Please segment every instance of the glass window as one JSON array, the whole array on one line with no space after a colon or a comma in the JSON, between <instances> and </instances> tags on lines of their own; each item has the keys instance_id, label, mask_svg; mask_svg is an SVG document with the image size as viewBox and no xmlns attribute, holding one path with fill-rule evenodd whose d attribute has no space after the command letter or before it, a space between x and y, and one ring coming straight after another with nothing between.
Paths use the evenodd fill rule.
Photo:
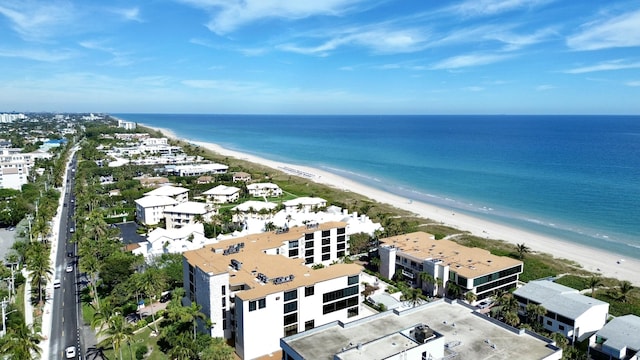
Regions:
<instances>
[{"instance_id":1,"label":"glass window","mask_svg":"<svg viewBox=\"0 0 640 360\"><path fill-rule=\"evenodd\" d=\"M291 314L284 316L284 326L293 324L297 322L297 313L292 313L294 314Z\"/></svg>"},{"instance_id":2,"label":"glass window","mask_svg":"<svg viewBox=\"0 0 640 360\"><path fill-rule=\"evenodd\" d=\"M255 311L257 307L257 302L255 301L250 301L249 304L249 311Z\"/></svg>"},{"instance_id":3,"label":"glass window","mask_svg":"<svg viewBox=\"0 0 640 360\"><path fill-rule=\"evenodd\" d=\"M294 302L286 303L284 305L284 313L287 314L291 312L293 312L297 310L297 301L292 301Z\"/></svg>"},{"instance_id":4,"label":"glass window","mask_svg":"<svg viewBox=\"0 0 640 360\"><path fill-rule=\"evenodd\" d=\"M222 295L226 295L226 286L224 285L221 286L221 291Z\"/></svg>"},{"instance_id":5,"label":"glass window","mask_svg":"<svg viewBox=\"0 0 640 360\"><path fill-rule=\"evenodd\" d=\"M258 308L261 309L266 307L266 299L264 298L259 300L258 301Z\"/></svg>"},{"instance_id":6,"label":"glass window","mask_svg":"<svg viewBox=\"0 0 640 360\"><path fill-rule=\"evenodd\" d=\"M330 235L330 230L323 230L322 233L322 237L329 237Z\"/></svg>"},{"instance_id":7,"label":"glass window","mask_svg":"<svg viewBox=\"0 0 640 360\"><path fill-rule=\"evenodd\" d=\"M305 240L313 240L314 238L314 233L309 233L305 234Z\"/></svg>"},{"instance_id":8,"label":"glass window","mask_svg":"<svg viewBox=\"0 0 640 360\"><path fill-rule=\"evenodd\" d=\"M353 285L358 283L359 281L359 275L355 275L353 276L349 276L348 279L348 285Z\"/></svg>"},{"instance_id":9,"label":"glass window","mask_svg":"<svg viewBox=\"0 0 640 360\"><path fill-rule=\"evenodd\" d=\"M326 253L330 252L330 246L323 246L322 249L322 253Z\"/></svg>"},{"instance_id":10,"label":"glass window","mask_svg":"<svg viewBox=\"0 0 640 360\"><path fill-rule=\"evenodd\" d=\"M314 286L309 286L305 288L305 297L311 296L314 295L314 290L315 292Z\"/></svg>"},{"instance_id":11,"label":"glass window","mask_svg":"<svg viewBox=\"0 0 640 360\"><path fill-rule=\"evenodd\" d=\"M315 327L314 322L314 320L309 320L311 321L306 321L305 324L305 331L308 330L310 330L314 328Z\"/></svg>"},{"instance_id":12,"label":"glass window","mask_svg":"<svg viewBox=\"0 0 640 360\"><path fill-rule=\"evenodd\" d=\"M291 290L293 291L288 291L284 293L284 301L287 301L292 300L297 298L297 290Z\"/></svg>"},{"instance_id":13,"label":"glass window","mask_svg":"<svg viewBox=\"0 0 640 360\"><path fill-rule=\"evenodd\" d=\"M322 261L328 261L330 258L330 254L323 254L322 257Z\"/></svg>"},{"instance_id":14,"label":"glass window","mask_svg":"<svg viewBox=\"0 0 640 360\"><path fill-rule=\"evenodd\" d=\"M346 233L346 229L344 228L338 228L337 230L337 234L344 234Z\"/></svg>"}]
</instances>

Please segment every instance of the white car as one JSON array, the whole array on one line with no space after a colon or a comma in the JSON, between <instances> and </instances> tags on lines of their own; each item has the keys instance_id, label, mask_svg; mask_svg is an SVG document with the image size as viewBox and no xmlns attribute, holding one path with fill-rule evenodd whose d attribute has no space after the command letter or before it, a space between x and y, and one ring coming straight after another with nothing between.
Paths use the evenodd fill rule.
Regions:
<instances>
[{"instance_id":1,"label":"white car","mask_svg":"<svg viewBox=\"0 0 640 360\"><path fill-rule=\"evenodd\" d=\"M68 359L74 359L76 356L76 350L75 346L70 346L65 349L65 357Z\"/></svg>"},{"instance_id":2,"label":"white car","mask_svg":"<svg viewBox=\"0 0 640 360\"><path fill-rule=\"evenodd\" d=\"M55 279L53 283L54 287L54 289L57 289L61 287L61 283L60 279Z\"/></svg>"},{"instance_id":3,"label":"white car","mask_svg":"<svg viewBox=\"0 0 640 360\"><path fill-rule=\"evenodd\" d=\"M67 265L65 270L68 274L69 273L73 271L73 266L71 265Z\"/></svg>"}]
</instances>

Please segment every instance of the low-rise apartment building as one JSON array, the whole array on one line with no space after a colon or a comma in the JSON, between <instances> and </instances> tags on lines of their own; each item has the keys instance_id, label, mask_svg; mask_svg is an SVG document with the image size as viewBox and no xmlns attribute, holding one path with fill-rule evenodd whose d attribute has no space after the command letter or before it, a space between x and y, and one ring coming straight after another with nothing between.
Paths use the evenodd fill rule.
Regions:
<instances>
[{"instance_id":1,"label":"low-rise apartment building","mask_svg":"<svg viewBox=\"0 0 640 360\"><path fill-rule=\"evenodd\" d=\"M282 191L278 185L271 183L253 183L246 186L248 192L250 196L255 197L277 197L282 195Z\"/></svg>"},{"instance_id":2,"label":"low-rise apartment building","mask_svg":"<svg viewBox=\"0 0 640 360\"><path fill-rule=\"evenodd\" d=\"M358 316L360 307L360 275L362 268L354 264L336 264L313 270L308 259L316 259L314 250L318 250L318 259L327 251L326 264L339 259L342 252L338 250L338 243L346 244L346 238L340 240L345 233L346 223L334 222L305 227L296 227L286 230L256 234L208 245L201 249L184 252L183 265L186 297L202 306L202 311L211 320L212 328L204 329L213 336L233 340L236 352L241 359L251 359L280 350L280 338L336 321L343 321Z\"/></svg>"},{"instance_id":3,"label":"low-rise apartment building","mask_svg":"<svg viewBox=\"0 0 640 360\"><path fill-rule=\"evenodd\" d=\"M625 315L614 318L593 336L589 340L589 355L591 359L598 360L636 360L640 359L640 317L633 315Z\"/></svg>"},{"instance_id":4,"label":"low-rise apartment building","mask_svg":"<svg viewBox=\"0 0 640 360\"><path fill-rule=\"evenodd\" d=\"M530 282L519 288L513 293L519 304L519 313L525 314L527 304L533 304L540 305L548 311L540 320L545 329L552 332L559 332L568 338L571 342L584 340L602 328L605 324L609 315L609 303L584 295L580 294L578 290L547 280L538 280Z\"/></svg>"},{"instance_id":5,"label":"low-rise apartment building","mask_svg":"<svg viewBox=\"0 0 640 360\"><path fill-rule=\"evenodd\" d=\"M199 220L199 222L208 222L212 216L216 214L216 209L208 204L197 202L188 201L186 202L180 203L172 207L168 207L164 209L167 230L176 228L180 228L186 225L193 224Z\"/></svg>"},{"instance_id":6,"label":"low-rise apartment building","mask_svg":"<svg viewBox=\"0 0 640 360\"><path fill-rule=\"evenodd\" d=\"M136 217L137 221L144 225L155 225L165 218L164 212L166 208L170 208L178 204L176 200L167 196L145 196L135 201L136 207Z\"/></svg>"},{"instance_id":7,"label":"low-rise apartment building","mask_svg":"<svg viewBox=\"0 0 640 360\"><path fill-rule=\"evenodd\" d=\"M224 203L230 203L235 202L239 199L240 193L240 189L236 187L223 185L221 184L202 193L205 197L207 203L219 204Z\"/></svg>"},{"instance_id":8,"label":"low-rise apartment building","mask_svg":"<svg viewBox=\"0 0 640 360\"><path fill-rule=\"evenodd\" d=\"M166 186L161 186L144 194L146 196L166 196L172 198L178 202L178 203L182 203L188 201L188 197L189 189L181 187L178 187L170 185L164 185Z\"/></svg>"},{"instance_id":9,"label":"low-rise apartment building","mask_svg":"<svg viewBox=\"0 0 640 360\"><path fill-rule=\"evenodd\" d=\"M523 270L523 262L507 257L493 255L488 251L483 249L466 247L449 240L435 240L434 236L425 232L415 232L382 239L378 249L380 257L380 272L383 277L391 279L395 276L400 276L415 287L420 287L431 296L442 296L449 283L455 284L461 289L461 293L472 292L476 295L477 300L482 300L498 290L505 290L516 287L519 275ZM423 273L430 275L429 281L423 279Z\"/></svg>"}]
</instances>

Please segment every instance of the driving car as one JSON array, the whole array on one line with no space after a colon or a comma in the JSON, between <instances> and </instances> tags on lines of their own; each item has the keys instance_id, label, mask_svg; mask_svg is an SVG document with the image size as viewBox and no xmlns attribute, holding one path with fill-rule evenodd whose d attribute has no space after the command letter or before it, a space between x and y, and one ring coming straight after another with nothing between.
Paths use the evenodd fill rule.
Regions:
<instances>
[{"instance_id":1,"label":"driving car","mask_svg":"<svg viewBox=\"0 0 640 360\"><path fill-rule=\"evenodd\" d=\"M69 273L73 271L73 269L72 265L68 264L70 265L67 265L65 270L68 274Z\"/></svg>"},{"instance_id":2,"label":"driving car","mask_svg":"<svg viewBox=\"0 0 640 360\"><path fill-rule=\"evenodd\" d=\"M65 357L68 359L74 359L76 356L76 350L75 346L68 346L65 350Z\"/></svg>"},{"instance_id":3,"label":"driving car","mask_svg":"<svg viewBox=\"0 0 640 360\"><path fill-rule=\"evenodd\" d=\"M54 285L54 289L60 288L61 287L61 283L60 279L55 279L53 285Z\"/></svg>"}]
</instances>

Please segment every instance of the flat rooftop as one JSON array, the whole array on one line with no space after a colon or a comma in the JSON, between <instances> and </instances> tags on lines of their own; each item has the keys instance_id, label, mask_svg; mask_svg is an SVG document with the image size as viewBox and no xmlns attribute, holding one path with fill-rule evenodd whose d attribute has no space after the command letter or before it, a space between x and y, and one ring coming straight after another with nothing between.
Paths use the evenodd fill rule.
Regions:
<instances>
[{"instance_id":1,"label":"flat rooftop","mask_svg":"<svg viewBox=\"0 0 640 360\"><path fill-rule=\"evenodd\" d=\"M490 359L494 360L527 359L543 359L559 351L542 340L524 333L521 335L493 323L483 315L475 314L473 310L457 303L450 304L442 300L400 311L389 311L364 318L342 325L336 322L282 339L286 344L305 359L323 360L334 360L334 354L345 360L367 360L384 359L402 351L402 349L417 346L399 334L421 323L443 335L449 349L445 351L445 357L457 354L457 359Z\"/></svg>"},{"instance_id":2,"label":"flat rooftop","mask_svg":"<svg viewBox=\"0 0 640 360\"><path fill-rule=\"evenodd\" d=\"M393 246L397 248L403 253L415 258L420 261L428 259L440 260L449 265L451 270L464 277L470 279L495 272L522 264L521 261L504 256L497 256L484 249L463 246L449 240L435 240L433 235L423 232L414 232L381 239L381 245Z\"/></svg>"}]
</instances>

